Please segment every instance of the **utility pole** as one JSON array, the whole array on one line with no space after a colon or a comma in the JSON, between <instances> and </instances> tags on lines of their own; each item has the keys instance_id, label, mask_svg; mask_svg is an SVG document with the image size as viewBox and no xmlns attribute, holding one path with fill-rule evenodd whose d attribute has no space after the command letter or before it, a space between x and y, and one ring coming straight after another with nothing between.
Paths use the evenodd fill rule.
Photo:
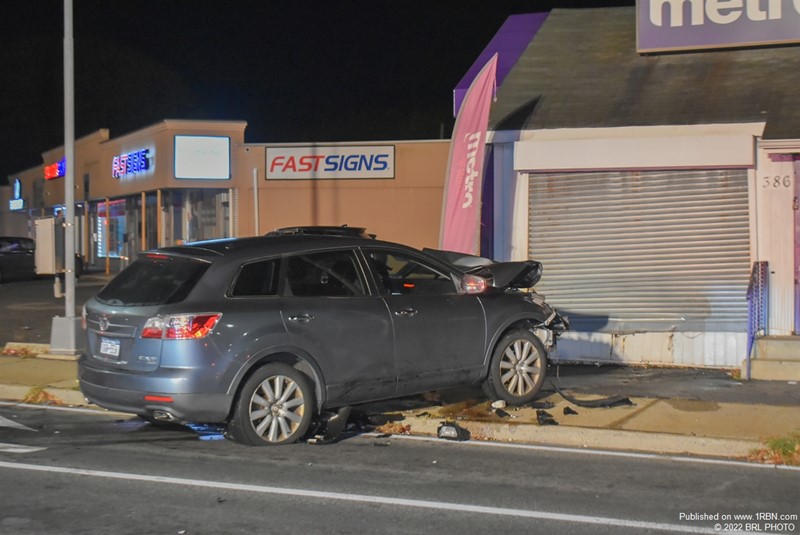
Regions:
<instances>
[{"instance_id":1,"label":"utility pole","mask_svg":"<svg viewBox=\"0 0 800 535\"><path fill-rule=\"evenodd\" d=\"M82 347L80 320L75 314L75 204L74 199L75 167L74 100L74 53L73 30L73 0L64 0L64 112L65 122L64 133L65 165L65 242L64 247L65 281L65 317L53 317L50 349L52 353L76 355Z\"/></svg>"}]
</instances>

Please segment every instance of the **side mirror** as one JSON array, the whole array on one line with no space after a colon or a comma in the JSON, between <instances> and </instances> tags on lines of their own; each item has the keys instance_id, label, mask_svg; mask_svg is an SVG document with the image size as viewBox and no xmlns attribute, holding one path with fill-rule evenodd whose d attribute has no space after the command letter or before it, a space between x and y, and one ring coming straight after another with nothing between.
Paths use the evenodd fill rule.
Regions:
<instances>
[{"instance_id":1,"label":"side mirror","mask_svg":"<svg viewBox=\"0 0 800 535\"><path fill-rule=\"evenodd\" d=\"M461 289L464 294L471 295L475 295L484 293L488 286L487 280L477 275L467 274L461 279Z\"/></svg>"}]
</instances>

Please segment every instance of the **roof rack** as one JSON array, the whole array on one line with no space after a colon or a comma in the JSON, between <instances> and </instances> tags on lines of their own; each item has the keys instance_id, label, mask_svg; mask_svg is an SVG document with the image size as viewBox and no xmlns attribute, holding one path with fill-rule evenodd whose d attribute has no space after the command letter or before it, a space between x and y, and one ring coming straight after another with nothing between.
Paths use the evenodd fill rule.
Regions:
<instances>
[{"instance_id":1,"label":"roof rack","mask_svg":"<svg viewBox=\"0 0 800 535\"><path fill-rule=\"evenodd\" d=\"M376 235L367 233L365 227L350 227L346 225L340 226L302 226L281 228L273 230L266 234L267 236L286 235L305 235L328 236L355 237L371 239L375 239Z\"/></svg>"}]
</instances>

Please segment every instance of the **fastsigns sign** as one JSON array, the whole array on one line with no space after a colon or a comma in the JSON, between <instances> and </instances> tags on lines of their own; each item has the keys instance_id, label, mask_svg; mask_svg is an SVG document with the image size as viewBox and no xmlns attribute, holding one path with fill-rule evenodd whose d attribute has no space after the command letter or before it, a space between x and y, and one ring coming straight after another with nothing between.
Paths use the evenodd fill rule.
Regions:
<instances>
[{"instance_id":1,"label":"fastsigns sign","mask_svg":"<svg viewBox=\"0 0 800 535\"><path fill-rule=\"evenodd\" d=\"M266 179L271 180L371 179L394 178L394 146L305 146L301 147L267 147L266 152Z\"/></svg>"}]
</instances>

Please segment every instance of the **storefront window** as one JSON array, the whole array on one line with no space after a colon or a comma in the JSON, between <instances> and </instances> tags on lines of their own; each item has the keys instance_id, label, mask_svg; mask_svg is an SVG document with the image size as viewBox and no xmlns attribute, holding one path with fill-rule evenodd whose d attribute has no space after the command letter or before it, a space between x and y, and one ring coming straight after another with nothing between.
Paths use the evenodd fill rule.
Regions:
<instances>
[{"instance_id":1,"label":"storefront window","mask_svg":"<svg viewBox=\"0 0 800 535\"><path fill-rule=\"evenodd\" d=\"M193 190L186 195L183 211L184 215L183 229L186 242L190 242L209 239L224 238L229 236L229 207L227 190Z\"/></svg>"},{"instance_id":2,"label":"storefront window","mask_svg":"<svg viewBox=\"0 0 800 535\"><path fill-rule=\"evenodd\" d=\"M126 218L125 220L125 201L123 199L108 202L108 205L104 202L98 203L97 232L97 258L121 258L123 251ZM106 206L108 206L108 214L106 212Z\"/></svg>"}]
</instances>

